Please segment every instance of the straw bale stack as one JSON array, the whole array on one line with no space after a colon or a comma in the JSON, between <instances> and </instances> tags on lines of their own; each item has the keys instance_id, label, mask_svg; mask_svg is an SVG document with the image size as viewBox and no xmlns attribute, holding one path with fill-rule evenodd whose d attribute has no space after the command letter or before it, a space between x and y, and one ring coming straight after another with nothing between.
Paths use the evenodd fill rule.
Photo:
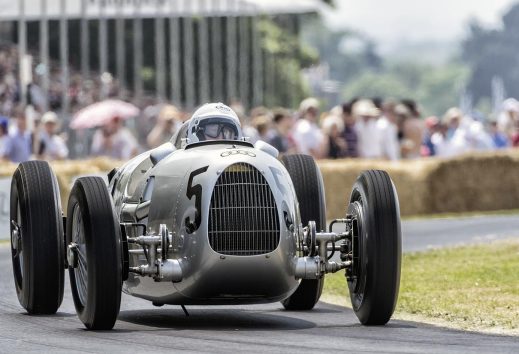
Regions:
<instances>
[{"instance_id":1,"label":"straw bale stack","mask_svg":"<svg viewBox=\"0 0 519 354\"><path fill-rule=\"evenodd\" d=\"M480 153L476 155L466 155L450 159L440 159L436 158L396 162L356 160L327 160L319 162L325 185L328 219L343 217L353 182L363 169L379 169L386 170L394 181L399 197L401 215L423 215L437 213L497 210L519 208L519 150L508 150L500 152Z\"/></svg>"},{"instance_id":2,"label":"straw bale stack","mask_svg":"<svg viewBox=\"0 0 519 354\"><path fill-rule=\"evenodd\" d=\"M351 159L337 160L323 160L318 162L324 180L328 219L344 217L352 186L360 172L367 169L379 169L386 170L394 181L399 197L401 215L424 215L436 213L499 210L519 208L519 149L499 152L484 153L462 156L450 159L437 159L433 158L395 162ZM105 174L114 167L121 166L124 162L101 158L84 160L55 161L50 164L57 175L60 188L62 204L65 210L73 178L77 176L93 174ZM1 162L0 167L0 177L10 177L16 168L16 164Z\"/></svg>"}]
</instances>

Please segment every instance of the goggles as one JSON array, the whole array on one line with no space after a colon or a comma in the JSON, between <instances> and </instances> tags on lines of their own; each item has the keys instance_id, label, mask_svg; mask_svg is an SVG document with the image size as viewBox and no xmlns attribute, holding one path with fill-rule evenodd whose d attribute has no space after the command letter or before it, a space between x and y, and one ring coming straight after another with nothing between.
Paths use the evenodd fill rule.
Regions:
<instances>
[{"instance_id":1,"label":"goggles","mask_svg":"<svg viewBox=\"0 0 519 354\"><path fill-rule=\"evenodd\" d=\"M236 128L232 125L228 123L218 123L209 123L199 127L199 131L209 138L214 139L219 138L225 140L235 140L238 135Z\"/></svg>"}]
</instances>

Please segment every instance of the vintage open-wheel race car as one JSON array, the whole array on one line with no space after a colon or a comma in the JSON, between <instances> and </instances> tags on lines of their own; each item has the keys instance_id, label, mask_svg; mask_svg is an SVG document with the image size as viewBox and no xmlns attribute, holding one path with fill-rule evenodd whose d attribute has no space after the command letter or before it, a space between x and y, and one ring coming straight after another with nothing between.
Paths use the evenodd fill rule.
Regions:
<instances>
[{"instance_id":1,"label":"vintage open-wheel race car","mask_svg":"<svg viewBox=\"0 0 519 354\"><path fill-rule=\"evenodd\" d=\"M31 161L20 164L12 179L10 209L12 258L16 291L21 305L31 314L51 314L57 311L63 299L65 268L69 271L73 300L80 319L88 329L112 329L120 309L121 292L152 301L157 306L168 304L185 305L254 304L280 301L287 310L311 310L320 298L325 274L345 270L345 278L354 311L362 324L377 325L388 323L397 302L400 276L401 236L398 198L394 185L386 172L374 170L364 171L354 184L349 202L345 201L345 218L333 220L326 229L325 197L321 173L313 159L306 155L286 155L279 160L277 149L261 141L253 145L244 139L236 114L224 104L208 104L201 107L179 130L170 142L136 157L109 174L109 185L100 177L82 177L76 180L70 193L66 216L62 214L57 178L46 161Z\"/></svg>"}]
</instances>

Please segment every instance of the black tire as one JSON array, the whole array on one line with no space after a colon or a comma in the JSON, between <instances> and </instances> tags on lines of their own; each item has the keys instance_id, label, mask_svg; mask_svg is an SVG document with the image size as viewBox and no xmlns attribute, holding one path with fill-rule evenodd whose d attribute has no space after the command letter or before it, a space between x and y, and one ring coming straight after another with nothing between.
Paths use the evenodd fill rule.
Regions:
<instances>
[{"instance_id":1,"label":"black tire","mask_svg":"<svg viewBox=\"0 0 519 354\"><path fill-rule=\"evenodd\" d=\"M87 329L98 330L112 329L116 321L120 307L122 282L121 255L121 240L120 229L114 212L113 203L109 195L105 182L100 177L84 177L76 180L71 192L68 204L66 230L67 244L74 242L77 246L77 265L74 269L70 264L69 271L72 294L77 314Z\"/></svg>"},{"instance_id":2,"label":"black tire","mask_svg":"<svg viewBox=\"0 0 519 354\"><path fill-rule=\"evenodd\" d=\"M299 204L302 225L306 227L311 219L316 222L317 231L325 230L326 226L326 209L324 187L320 171L314 160L311 156L299 154L293 155L286 155L282 157L282 161L291 177ZM288 298L282 301L283 306L288 310L311 310L319 300L324 284L324 278L319 279L302 279L296 291Z\"/></svg>"},{"instance_id":3,"label":"black tire","mask_svg":"<svg viewBox=\"0 0 519 354\"><path fill-rule=\"evenodd\" d=\"M401 234L399 206L397 193L389 176L385 171L371 170L363 172L357 179L353 187L348 208L348 213L358 220L358 240L353 252L354 262L354 268L348 272L348 286L353 309L360 322L365 325L383 325L387 323L393 314L398 297L400 278L401 252Z\"/></svg>"},{"instance_id":4,"label":"black tire","mask_svg":"<svg viewBox=\"0 0 519 354\"><path fill-rule=\"evenodd\" d=\"M26 309L29 314L55 314L62 302L64 287L63 220L57 180L48 163L44 161L29 161L20 164L13 175L10 194L11 250L15 287L19 302ZM16 237L17 232L21 237Z\"/></svg>"}]
</instances>

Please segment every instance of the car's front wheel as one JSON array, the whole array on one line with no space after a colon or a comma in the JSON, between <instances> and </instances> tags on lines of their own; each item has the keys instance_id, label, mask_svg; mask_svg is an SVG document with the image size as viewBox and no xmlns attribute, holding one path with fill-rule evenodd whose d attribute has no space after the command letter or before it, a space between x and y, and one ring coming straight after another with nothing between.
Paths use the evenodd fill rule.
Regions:
<instances>
[{"instance_id":1,"label":"car's front wheel","mask_svg":"<svg viewBox=\"0 0 519 354\"><path fill-rule=\"evenodd\" d=\"M88 329L113 329L120 307L122 280L121 257L121 239L120 230L114 213L113 204L104 181L98 177L84 177L76 180L71 192L68 204L66 232L68 249L67 254L71 287L75 307L79 318Z\"/></svg>"},{"instance_id":2,"label":"car's front wheel","mask_svg":"<svg viewBox=\"0 0 519 354\"><path fill-rule=\"evenodd\" d=\"M348 208L348 214L353 218L353 267L347 270L347 281L353 309L362 324L369 325L382 325L388 322L392 315L397 301L400 278L401 248L401 233L399 207L397 193L389 176L385 171L369 170L362 173L358 178L353 187Z\"/></svg>"}]
</instances>

